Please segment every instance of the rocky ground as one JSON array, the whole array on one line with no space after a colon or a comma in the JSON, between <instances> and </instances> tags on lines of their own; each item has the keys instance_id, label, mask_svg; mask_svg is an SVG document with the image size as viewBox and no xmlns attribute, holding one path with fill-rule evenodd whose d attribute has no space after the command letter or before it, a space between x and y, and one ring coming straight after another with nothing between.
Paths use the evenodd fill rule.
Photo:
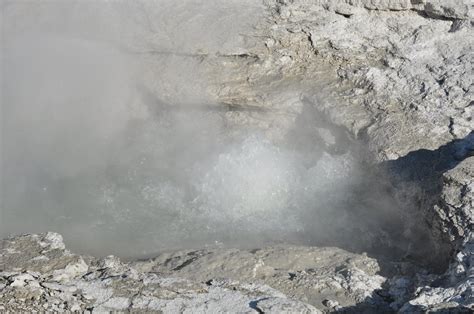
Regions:
<instances>
[{"instance_id":1,"label":"rocky ground","mask_svg":"<svg viewBox=\"0 0 474 314\"><path fill-rule=\"evenodd\" d=\"M364 143L369 149L363 152L370 164L388 173L397 201L418 204L399 214L406 220L407 238L417 229L427 230L429 237L422 245L413 242L413 252L407 249L406 258L393 260L373 254L356 253L333 247L276 246L251 250L237 249L210 249L169 252L142 261L122 261L115 257L99 258L77 255L66 250L61 235L54 233L14 236L3 241L0 270L0 310L9 312L32 311L67 311L264 312L414 312L469 313L474 307L474 235L472 229L474 213L474 96L473 92L474 36L474 4L468 0L445 1L435 0L351 1L267 0L262 4L253 2L249 22L253 27L238 30L228 38L218 29L236 17L231 15L218 20L214 35L220 42L208 45L208 49L183 42L181 51L166 51L153 45L168 39L153 37L154 19L122 36L132 38L124 48L142 56L141 60L149 65L149 76L157 69L165 70L170 59L155 59L156 54L173 55L173 65L192 67L207 81L204 86L189 83L189 89L205 91L218 105L226 108L224 115L230 129L250 126L260 128L276 141L285 136L302 112L308 107L324 119L336 137ZM173 76L169 85L154 79L144 80L144 88L160 99L173 88ZM146 34L147 42L135 43L132 36L138 29ZM144 16L156 14L144 1ZM423 247L429 248L421 257L415 253Z\"/></svg>"}]
</instances>

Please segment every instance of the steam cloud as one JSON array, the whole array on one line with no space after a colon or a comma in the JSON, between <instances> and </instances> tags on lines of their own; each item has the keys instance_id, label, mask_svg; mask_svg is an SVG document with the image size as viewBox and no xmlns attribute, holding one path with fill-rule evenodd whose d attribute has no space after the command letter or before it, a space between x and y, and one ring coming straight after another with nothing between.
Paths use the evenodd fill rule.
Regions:
<instances>
[{"instance_id":1,"label":"steam cloud","mask_svg":"<svg viewBox=\"0 0 474 314\"><path fill-rule=\"evenodd\" d=\"M200 76L193 61L171 56L154 56L152 70L148 70L145 59L113 42L118 32L100 22L112 4L90 5L79 14L71 1L70 5L46 4L35 6L38 11L29 16L20 7L5 5L2 10L6 19L2 51L3 77L3 181L2 186L3 214L2 235L53 230L62 233L72 249L100 255L141 256L165 249L219 245L254 246L283 242L310 244L350 241L359 227L350 213L354 207L375 208L382 214L390 212L392 206L383 194L377 202L359 198L356 186L367 186L354 150L330 154L320 140L321 128L312 119L300 120L285 141L273 142L258 130L245 129L235 134L226 129L224 116L218 111L210 110L201 88L206 82L195 82ZM13 20L19 11L24 20ZM127 23L118 16L111 21ZM329 137L334 137L330 130L325 130Z\"/></svg>"}]
</instances>

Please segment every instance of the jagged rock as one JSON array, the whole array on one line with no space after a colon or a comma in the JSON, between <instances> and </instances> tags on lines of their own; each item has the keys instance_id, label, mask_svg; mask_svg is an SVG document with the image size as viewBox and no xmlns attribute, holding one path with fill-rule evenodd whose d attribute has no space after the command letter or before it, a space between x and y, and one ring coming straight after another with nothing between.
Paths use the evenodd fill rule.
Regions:
<instances>
[{"instance_id":1,"label":"jagged rock","mask_svg":"<svg viewBox=\"0 0 474 314\"><path fill-rule=\"evenodd\" d=\"M462 241L472 231L474 215L474 157L470 157L461 162L458 166L453 169L446 172L443 177L443 188L439 205L435 205L435 209L438 214L440 219L443 223L443 227L446 233L450 235L452 240Z\"/></svg>"},{"instance_id":2,"label":"jagged rock","mask_svg":"<svg viewBox=\"0 0 474 314\"><path fill-rule=\"evenodd\" d=\"M80 311L89 310L93 312L118 311L184 312L203 313L222 311L252 313L267 309L278 312L293 311L308 313L320 313L315 307L297 300L289 298L282 293L262 284L247 284L236 281L213 281L212 285L201 282L159 275L154 272L141 271L113 256L100 260L74 255L67 251L59 234L49 232L45 234L33 235L23 235L5 240L1 253L3 263L0 275L0 281L7 283L0 285L0 309L8 312L29 311ZM28 257L19 264L19 255ZM36 258L48 254L49 260ZM37 264L36 260L42 260L41 266ZM70 263L71 259L77 262Z\"/></svg>"},{"instance_id":3,"label":"jagged rock","mask_svg":"<svg viewBox=\"0 0 474 314\"><path fill-rule=\"evenodd\" d=\"M427 13L430 16L446 18L457 19L474 19L474 2L467 0L454 0L449 2L440 0L429 0L424 3L423 11Z\"/></svg>"},{"instance_id":4,"label":"jagged rock","mask_svg":"<svg viewBox=\"0 0 474 314\"><path fill-rule=\"evenodd\" d=\"M444 183L439 205L435 207L446 233L451 236L451 241L458 241L458 250L452 263L443 278L445 284L440 287L425 286L419 288L415 293L415 297L404 305L401 310L402 312L423 311L452 311L456 309L467 312L474 307L474 294L472 289L474 269L474 241L473 222L474 196L473 192L474 184L474 158L470 157L461 162L457 167L446 172L443 177Z\"/></svg>"},{"instance_id":5,"label":"jagged rock","mask_svg":"<svg viewBox=\"0 0 474 314\"><path fill-rule=\"evenodd\" d=\"M386 278L376 274L380 269L376 261L366 256L353 254L340 249L330 248L283 247L279 248L268 248L251 251L232 249L201 251L186 251L163 254L152 260L134 263L132 267L140 271L156 272L185 278L203 282L210 282L217 278L228 278L250 282L263 283L281 291L291 297L308 302L316 306L321 306L323 300L328 298L336 300L343 306L351 306L371 296L374 291L381 288Z\"/></svg>"},{"instance_id":6,"label":"jagged rock","mask_svg":"<svg viewBox=\"0 0 474 314\"><path fill-rule=\"evenodd\" d=\"M72 254L65 248L63 241L62 236L56 233L50 232L40 235L28 235L15 237L2 240L2 253L3 271L29 271L41 273L50 273L58 278L72 278L80 275L87 271L87 265L82 257Z\"/></svg>"},{"instance_id":7,"label":"jagged rock","mask_svg":"<svg viewBox=\"0 0 474 314\"><path fill-rule=\"evenodd\" d=\"M381 159L395 159L417 149L435 149L451 140L464 138L474 127L472 116L472 72L474 39L472 23L454 22L450 20L426 18L416 12L430 12L441 3L434 1L424 1L413 5L406 1L358 1L336 2L339 6L344 2L343 9L310 1L296 0L289 2L267 1L272 10L274 25L266 30L266 35L274 44L257 54L266 68L272 68L284 77L298 76L314 81L313 87L318 90L317 94L303 90L319 110L328 114L333 122L345 127L356 135L366 138L373 152ZM442 4L446 12L450 12L457 18L467 18L465 14L473 14L472 5L467 1L454 1ZM318 78L323 70L327 86L332 86L331 95L322 96ZM266 71L253 66L251 75L267 75ZM283 64L277 60L284 56L290 57L291 62ZM332 65L332 70L326 71L328 63ZM378 9L371 12L360 8ZM383 11L404 9L403 11Z\"/></svg>"}]
</instances>

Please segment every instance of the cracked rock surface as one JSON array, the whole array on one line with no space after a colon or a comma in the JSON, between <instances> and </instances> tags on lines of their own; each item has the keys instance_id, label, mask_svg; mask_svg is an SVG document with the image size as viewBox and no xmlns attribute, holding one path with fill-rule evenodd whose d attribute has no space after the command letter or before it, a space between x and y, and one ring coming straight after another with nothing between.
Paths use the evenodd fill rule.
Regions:
<instances>
[{"instance_id":1,"label":"cracked rock surface","mask_svg":"<svg viewBox=\"0 0 474 314\"><path fill-rule=\"evenodd\" d=\"M272 84L297 78L301 93L314 102L319 110L324 112L330 117L332 122L345 127L356 136L366 139L374 155L381 160L396 159L418 149L435 149L455 139L462 139L474 129L473 113L472 68L474 61L473 49L474 45L472 14L472 2L460 1L442 5L436 1L413 6L407 1L321 1L296 0L292 1L266 1L271 15L266 24L261 25L265 40L250 50L249 54L258 57L259 62L250 63L239 87L245 92L236 93L234 87L234 101L259 104L265 102L264 91L260 88L261 82L272 80ZM219 95L229 97L233 95Z\"/></svg>"},{"instance_id":2,"label":"cracked rock surface","mask_svg":"<svg viewBox=\"0 0 474 314\"><path fill-rule=\"evenodd\" d=\"M376 291L380 293L379 300L367 305L371 309L386 309L383 297L390 298L390 290L385 296L381 291L387 279L377 274L380 268L376 260L365 255L353 254L337 248L276 247L255 250L243 250L231 249L188 251L164 253L153 259L126 263L113 256L101 259L76 255L66 250L60 234L50 233L26 235L5 239L2 244L2 257L0 306L7 311L113 311L138 310L176 312L279 312L286 311L293 312L318 313L322 310L341 309L346 306L353 306L369 297ZM401 275L395 284L409 290L410 281Z\"/></svg>"},{"instance_id":3,"label":"cracked rock surface","mask_svg":"<svg viewBox=\"0 0 474 314\"><path fill-rule=\"evenodd\" d=\"M66 250L60 234L50 233L26 235L5 239L2 244L2 257L0 306L2 310L11 312L26 311L126 311L202 312L282 312L320 313L316 307L297 299L304 297L305 290L319 291L321 297L337 298L335 294L347 295L347 302L353 304L356 299L362 299L372 291L379 288L385 278L374 275L378 268L376 261L365 256L358 256L338 249L282 248L263 249L255 252L233 250L211 251L194 251L165 254L149 261L125 263L112 256L101 259L76 255ZM285 294L269 285L286 290ZM313 298L318 295L311 291L309 297Z\"/></svg>"}]
</instances>

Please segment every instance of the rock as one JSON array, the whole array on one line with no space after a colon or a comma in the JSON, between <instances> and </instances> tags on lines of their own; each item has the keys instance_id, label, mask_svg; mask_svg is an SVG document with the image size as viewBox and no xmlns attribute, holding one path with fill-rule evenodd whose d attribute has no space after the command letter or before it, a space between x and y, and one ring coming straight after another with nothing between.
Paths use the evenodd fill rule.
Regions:
<instances>
[{"instance_id":1,"label":"rock","mask_svg":"<svg viewBox=\"0 0 474 314\"><path fill-rule=\"evenodd\" d=\"M261 313L293 313L291 312L298 313L324 313L318 310L313 306L279 298L264 298L259 300L253 301L251 307L256 309Z\"/></svg>"},{"instance_id":2,"label":"rock","mask_svg":"<svg viewBox=\"0 0 474 314\"><path fill-rule=\"evenodd\" d=\"M431 0L426 2L424 5L423 11L427 13L429 16L438 17L457 19L474 19L474 5L472 1L464 0L456 0L447 2L440 0Z\"/></svg>"},{"instance_id":3,"label":"rock","mask_svg":"<svg viewBox=\"0 0 474 314\"><path fill-rule=\"evenodd\" d=\"M122 311L126 310L130 307L131 303L130 299L126 297L113 297L109 299L106 302L101 304L100 307L105 309L108 310L122 310Z\"/></svg>"},{"instance_id":4,"label":"rock","mask_svg":"<svg viewBox=\"0 0 474 314\"><path fill-rule=\"evenodd\" d=\"M237 281L215 280L210 286L202 282L172 277L180 274L170 273L174 276L157 275L153 269L150 273L143 264L127 264L112 256L88 264L85 260L92 259L72 254L66 249L59 235L50 233L35 235L24 235L7 239L1 256L6 262L3 266L6 270L22 268L22 272L14 271L4 271L0 273L0 280L10 284L1 286L0 305L7 311L79 311L91 308L93 312L138 310L143 311L185 312L202 313L213 311L236 311L249 313L258 311L255 304L262 308L277 311L302 311L308 313L319 313L314 307L297 300L289 298L282 293L263 284L250 284ZM10 265L10 261L17 261L17 255L25 255L29 258L20 264ZM49 254L50 258L39 265L35 255ZM156 267L169 267L156 265L156 261L149 261ZM56 239L53 241L44 241L47 239Z\"/></svg>"},{"instance_id":5,"label":"rock","mask_svg":"<svg viewBox=\"0 0 474 314\"><path fill-rule=\"evenodd\" d=\"M339 302L332 300L327 299L322 301L323 305L327 307L332 310L337 310L341 309Z\"/></svg>"},{"instance_id":6,"label":"rock","mask_svg":"<svg viewBox=\"0 0 474 314\"><path fill-rule=\"evenodd\" d=\"M337 299L342 306L354 305L361 300L371 296L375 290L380 289L386 278L376 275L380 268L376 261L368 257L350 253L340 249L327 248L282 247L280 248L266 248L253 251L227 249L207 251L186 251L163 254L152 260L134 263L132 267L140 271L156 272L180 277L201 282L211 282L216 278L226 278L266 284L280 291L293 298L304 300L318 307L325 298Z\"/></svg>"},{"instance_id":7,"label":"rock","mask_svg":"<svg viewBox=\"0 0 474 314\"><path fill-rule=\"evenodd\" d=\"M467 313L474 305L474 296L472 288L474 269L474 233L472 228L474 197L473 191L474 177L474 158L470 157L461 162L458 166L446 172L443 177L444 183L442 193L438 204L435 208L445 232L451 236L451 240L455 242L458 251L449 268L442 278L444 283L443 287L429 286L419 287L413 299L404 304L400 311L404 312L423 311L445 311L456 310Z\"/></svg>"},{"instance_id":8,"label":"rock","mask_svg":"<svg viewBox=\"0 0 474 314\"><path fill-rule=\"evenodd\" d=\"M461 28L444 19L428 19L414 12L435 12L442 1L424 1L414 5L407 1L360 1L348 2L341 7L355 7L378 11L368 14L367 10L340 13L331 5L326 7L305 1L296 0L289 3L269 2L276 12L280 12L282 7L291 12L299 12L288 19L280 21L277 14L274 19L276 24L266 34L278 45L273 45L270 53L259 58L272 60L280 55L292 53L293 64L275 64L274 67L287 75L295 73L308 79L325 68L321 63L332 63L337 72L337 76L342 80L331 94L324 96L327 100L320 102L321 96L306 94L320 111L327 112L334 123L342 125L355 134L366 137L373 152L381 159L395 159L417 149L434 149L454 139L464 138L474 127L469 108L472 92L472 54L468 53L474 46L473 28L471 24ZM462 19L466 18L466 12L474 12L468 1L453 1L448 4L443 2L444 13L439 12L442 16ZM331 82L331 73L325 73L327 83ZM344 80L349 84L348 90L344 91ZM389 10L402 10L397 13ZM352 16L347 19L343 14Z\"/></svg>"},{"instance_id":9,"label":"rock","mask_svg":"<svg viewBox=\"0 0 474 314\"><path fill-rule=\"evenodd\" d=\"M63 241L62 236L56 233L48 232L49 233L38 235L23 235L2 240L2 248L1 252L3 260L2 271L23 271L37 272L41 274L48 273L55 271L57 276L66 276L75 275L86 270L87 264L83 258L73 254L66 250ZM93 260L89 257L85 257L86 260Z\"/></svg>"},{"instance_id":10,"label":"rock","mask_svg":"<svg viewBox=\"0 0 474 314\"><path fill-rule=\"evenodd\" d=\"M88 268L88 266L81 257L76 263L74 263L68 264L64 269L60 270L54 270L52 274L53 275L52 280L57 281L67 281L72 279L83 275L87 272Z\"/></svg>"},{"instance_id":11,"label":"rock","mask_svg":"<svg viewBox=\"0 0 474 314\"><path fill-rule=\"evenodd\" d=\"M446 172L443 176L443 188L440 201L435 207L435 209L446 233L448 233L453 241L462 241L462 239L468 238L469 233L471 233L474 222L474 157L470 157L461 162L457 167Z\"/></svg>"},{"instance_id":12,"label":"rock","mask_svg":"<svg viewBox=\"0 0 474 314\"><path fill-rule=\"evenodd\" d=\"M57 250L55 249L61 250L65 250L65 246L61 235L53 232L48 232L44 238L39 244L40 244L40 246L44 247L46 252L52 250Z\"/></svg>"},{"instance_id":13,"label":"rock","mask_svg":"<svg viewBox=\"0 0 474 314\"><path fill-rule=\"evenodd\" d=\"M9 285L12 287L22 287L26 285L28 283L35 280L34 277L27 273L23 273L25 274L22 274L11 277L12 283Z\"/></svg>"}]
</instances>

